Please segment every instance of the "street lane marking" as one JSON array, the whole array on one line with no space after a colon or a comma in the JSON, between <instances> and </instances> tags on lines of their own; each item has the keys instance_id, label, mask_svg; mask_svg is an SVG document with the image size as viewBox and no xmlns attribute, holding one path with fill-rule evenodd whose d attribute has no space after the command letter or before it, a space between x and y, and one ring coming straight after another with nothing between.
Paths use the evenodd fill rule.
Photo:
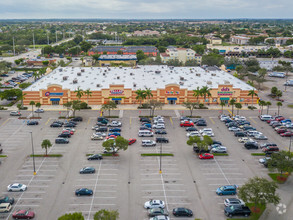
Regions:
<instances>
[{"instance_id":1,"label":"street lane marking","mask_svg":"<svg viewBox=\"0 0 293 220\"><path fill-rule=\"evenodd\" d=\"M171 123L173 126L173 121L171 117L170 118Z\"/></svg>"},{"instance_id":2,"label":"street lane marking","mask_svg":"<svg viewBox=\"0 0 293 220\"><path fill-rule=\"evenodd\" d=\"M214 119L213 121L212 117L209 117L209 118L213 124L215 124Z\"/></svg>"}]
</instances>

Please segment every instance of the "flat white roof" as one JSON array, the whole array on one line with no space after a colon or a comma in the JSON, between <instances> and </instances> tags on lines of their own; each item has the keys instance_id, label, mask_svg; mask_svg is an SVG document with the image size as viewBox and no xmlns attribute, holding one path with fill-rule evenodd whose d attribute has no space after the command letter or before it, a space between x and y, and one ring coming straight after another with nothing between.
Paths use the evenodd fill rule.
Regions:
<instances>
[{"instance_id":1,"label":"flat white roof","mask_svg":"<svg viewBox=\"0 0 293 220\"><path fill-rule=\"evenodd\" d=\"M47 89L48 86L52 84L57 84L62 85L63 89L69 89L73 91L79 87L84 90L91 89L89 90L96 91L105 88L109 88L109 85L114 84L119 85L123 84L125 88L129 88L135 90L149 88L152 90L156 90L160 88L164 89L166 84L179 84L181 88L185 88L189 90L192 90L198 87L207 86L210 88L218 88L218 84L232 84L234 88L239 88L243 90L251 90L254 88L228 73L221 70L207 71L200 67L174 67L174 68L163 65L159 66L139 66L138 68L134 69L130 67L124 67L122 68L116 67L61 67L57 68L49 74L45 76L24 90L27 91L38 91L41 89ZM74 79L78 82L73 83Z\"/></svg>"}]
</instances>

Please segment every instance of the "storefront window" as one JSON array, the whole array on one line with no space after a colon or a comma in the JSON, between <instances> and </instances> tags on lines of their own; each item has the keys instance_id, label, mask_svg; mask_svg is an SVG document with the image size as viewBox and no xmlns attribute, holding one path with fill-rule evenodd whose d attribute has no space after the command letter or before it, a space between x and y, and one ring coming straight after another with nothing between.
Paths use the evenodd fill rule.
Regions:
<instances>
[{"instance_id":1,"label":"storefront window","mask_svg":"<svg viewBox=\"0 0 293 220\"><path fill-rule=\"evenodd\" d=\"M213 102L217 102L217 98L213 98Z\"/></svg>"},{"instance_id":2,"label":"storefront window","mask_svg":"<svg viewBox=\"0 0 293 220\"><path fill-rule=\"evenodd\" d=\"M243 102L244 100L244 98L240 98L240 102Z\"/></svg>"},{"instance_id":3,"label":"storefront window","mask_svg":"<svg viewBox=\"0 0 293 220\"><path fill-rule=\"evenodd\" d=\"M205 102L209 102L209 99L205 99Z\"/></svg>"}]
</instances>

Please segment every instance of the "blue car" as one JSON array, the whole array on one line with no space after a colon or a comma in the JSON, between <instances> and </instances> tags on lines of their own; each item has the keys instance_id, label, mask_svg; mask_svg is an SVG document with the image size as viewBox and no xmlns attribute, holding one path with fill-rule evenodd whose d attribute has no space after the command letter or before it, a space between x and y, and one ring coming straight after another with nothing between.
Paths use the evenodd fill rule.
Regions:
<instances>
[{"instance_id":1,"label":"blue car","mask_svg":"<svg viewBox=\"0 0 293 220\"><path fill-rule=\"evenodd\" d=\"M217 189L216 191L217 195L233 195L237 194L237 190L238 186L236 185L225 185L227 186L222 186L218 188Z\"/></svg>"},{"instance_id":2,"label":"blue car","mask_svg":"<svg viewBox=\"0 0 293 220\"><path fill-rule=\"evenodd\" d=\"M291 119L285 119L280 122L282 123L290 123L291 121Z\"/></svg>"},{"instance_id":3,"label":"blue car","mask_svg":"<svg viewBox=\"0 0 293 220\"><path fill-rule=\"evenodd\" d=\"M108 130L111 132L121 132L121 129L119 128L112 128Z\"/></svg>"},{"instance_id":4,"label":"blue car","mask_svg":"<svg viewBox=\"0 0 293 220\"><path fill-rule=\"evenodd\" d=\"M88 196L93 195L93 190L85 188L79 188L81 189L77 189L75 192L76 197L77 196L88 195Z\"/></svg>"},{"instance_id":5,"label":"blue car","mask_svg":"<svg viewBox=\"0 0 293 220\"><path fill-rule=\"evenodd\" d=\"M146 127L151 128L152 128L152 125L148 123L143 125Z\"/></svg>"},{"instance_id":6,"label":"blue car","mask_svg":"<svg viewBox=\"0 0 293 220\"><path fill-rule=\"evenodd\" d=\"M111 132L113 133L109 133L108 136L114 135L115 136L121 136L119 132Z\"/></svg>"}]
</instances>

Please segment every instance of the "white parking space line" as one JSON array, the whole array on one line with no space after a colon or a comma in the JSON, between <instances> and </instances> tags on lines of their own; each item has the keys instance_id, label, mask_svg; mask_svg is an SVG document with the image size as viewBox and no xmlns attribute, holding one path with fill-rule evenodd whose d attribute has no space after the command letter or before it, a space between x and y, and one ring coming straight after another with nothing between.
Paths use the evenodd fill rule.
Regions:
<instances>
[{"instance_id":1,"label":"white parking space line","mask_svg":"<svg viewBox=\"0 0 293 220\"><path fill-rule=\"evenodd\" d=\"M88 204L80 204L74 203L76 204L68 204L71 206L90 206L91 204L92 203ZM104 203L98 204L96 203L93 205L98 206L96 205L107 206L114 206L117 204L102 204ZM86 212L94 212L90 210L88 211L83 211Z\"/></svg>"},{"instance_id":2,"label":"white parking space line","mask_svg":"<svg viewBox=\"0 0 293 220\"><path fill-rule=\"evenodd\" d=\"M165 183L164 184L169 186L167 187L172 186L176 186L183 185L185 184L177 184L169 183ZM163 184L140 184L143 186L156 186L161 185Z\"/></svg>"},{"instance_id":3,"label":"white parking space line","mask_svg":"<svg viewBox=\"0 0 293 220\"><path fill-rule=\"evenodd\" d=\"M42 200L44 198L22 198L19 200Z\"/></svg>"},{"instance_id":4,"label":"white parking space line","mask_svg":"<svg viewBox=\"0 0 293 220\"><path fill-rule=\"evenodd\" d=\"M33 204L25 205L20 204L22 205L18 204L15 204L17 205L14 205L14 207L33 207L31 206L35 207L39 207L41 205L31 205Z\"/></svg>"},{"instance_id":5,"label":"white parking space line","mask_svg":"<svg viewBox=\"0 0 293 220\"><path fill-rule=\"evenodd\" d=\"M186 192L186 190L143 190L141 191L147 192L151 191L152 192L164 192L162 191L171 192Z\"/></svg>"}]
</instances>

